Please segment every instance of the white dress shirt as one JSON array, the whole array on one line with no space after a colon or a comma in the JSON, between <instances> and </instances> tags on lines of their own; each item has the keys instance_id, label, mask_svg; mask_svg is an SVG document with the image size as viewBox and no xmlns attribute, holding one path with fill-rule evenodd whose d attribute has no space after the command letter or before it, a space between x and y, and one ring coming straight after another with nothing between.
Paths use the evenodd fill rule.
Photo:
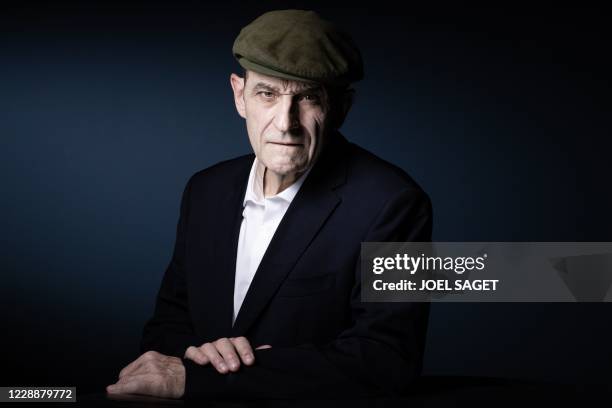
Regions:
<instances>
[{"instance_id":1,"label":"white dress shirt","mask_svg":"<svg viewBox=\"0 0 612 408\"><path fill-rule=\"evenodd\" d=\"M243 203L243 217L240 230L237 253L234 289L233 325L255 274L267 248L276 230L293 199L298 192L305 179L310 171L310 168L295 182L277 195L265 198L263 188L263 179L265 171L265 166L255 158L250 173Z\"/></svg>"}]
</instances>

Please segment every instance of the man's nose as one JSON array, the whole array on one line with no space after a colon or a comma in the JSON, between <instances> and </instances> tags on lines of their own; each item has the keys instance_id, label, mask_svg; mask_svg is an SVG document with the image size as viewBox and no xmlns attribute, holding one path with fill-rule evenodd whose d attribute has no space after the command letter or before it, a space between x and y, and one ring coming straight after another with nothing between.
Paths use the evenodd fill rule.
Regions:
<instances>
[{"instance_id":1,"label":"man's nose","mask_svg":"<svg viewBox=\"0 0 612 408\"><path fill-rule=\"evenodd\" d=\"M280 102L278 104L274 122L277 129L281 132L287 132L299 128L299 111L297 103L291 95L283 95Z\"/></svg>"}]
</instances>

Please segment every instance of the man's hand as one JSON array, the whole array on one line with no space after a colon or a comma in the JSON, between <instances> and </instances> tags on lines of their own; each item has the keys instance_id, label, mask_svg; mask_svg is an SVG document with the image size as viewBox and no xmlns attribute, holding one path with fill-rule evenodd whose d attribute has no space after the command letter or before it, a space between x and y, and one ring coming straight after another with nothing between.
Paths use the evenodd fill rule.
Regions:
<instances>
[{"instance_id":1,"label":"man's hand","mask_svg":"<svg viewBox=\"0 0 612 408\"><path fill-rule=\"evenodd\" d=\"M146 395L164 398L180 398L184 395L185 381L185 368L180 358L167 356L154 351L148 351L121 370L117 383L108 386L106 391L112 394L135 394Z\"/></svg>"},{"instance_id":2,"label":"man's hand","mask_svg":"<svg viewBox=\"0 0 612 408\"><path fill-rule=\"evenodd\" d=\"M199 347L191 346L186 350L184 357L191 360L200 365L212 364L218 372L223 374L228 373L228 370L234 372L238 370L241 362L248 366L254 364L254 354L251 346L248 340L244 337L237 337L235 338L222 338L210 343L205 343ZM270 345L263 345L256 348L256 350L270 348Z\"/></svg>"}]
</instances>

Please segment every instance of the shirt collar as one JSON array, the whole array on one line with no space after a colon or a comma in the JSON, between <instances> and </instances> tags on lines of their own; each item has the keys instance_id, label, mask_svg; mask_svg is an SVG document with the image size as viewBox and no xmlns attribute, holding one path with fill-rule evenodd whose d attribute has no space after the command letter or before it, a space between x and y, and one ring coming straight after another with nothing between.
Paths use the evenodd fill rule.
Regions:
<instances>
[{"instance_id":1,"label":"shirt collar","mask_svg":"<svg viewBox=\"0 0 612 408\"><path fill-rule=\"evenodd\" d=\"M265 171L265 166L255 157L250 173L243 203L244 207L248 201L264 206L265 200L263 189L263 179ZM312 168L312 166L297 179L294 183L278 194L266 199L281 199L289 204L291 203Z\"/></svg>"}]
</instances>

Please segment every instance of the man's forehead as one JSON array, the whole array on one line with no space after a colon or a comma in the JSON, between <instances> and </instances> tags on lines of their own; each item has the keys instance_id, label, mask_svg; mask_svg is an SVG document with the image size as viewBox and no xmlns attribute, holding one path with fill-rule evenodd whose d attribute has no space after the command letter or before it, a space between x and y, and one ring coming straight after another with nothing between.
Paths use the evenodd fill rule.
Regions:
<instances>
[{"instance_id":1,"label":"man's forehead","mask_svg":"<svg viewBox=\"0 0 612 408\"><path fill-rule=\"evenodd\" d=\"M248 83L250 83L253 89L260 88L265 88L272 89L279 92L302 92L306 90L320 90L321 85L311 82L298 81L285 79L262 74L252 71L248 71Z\"/></svg>"}]
</instances>

